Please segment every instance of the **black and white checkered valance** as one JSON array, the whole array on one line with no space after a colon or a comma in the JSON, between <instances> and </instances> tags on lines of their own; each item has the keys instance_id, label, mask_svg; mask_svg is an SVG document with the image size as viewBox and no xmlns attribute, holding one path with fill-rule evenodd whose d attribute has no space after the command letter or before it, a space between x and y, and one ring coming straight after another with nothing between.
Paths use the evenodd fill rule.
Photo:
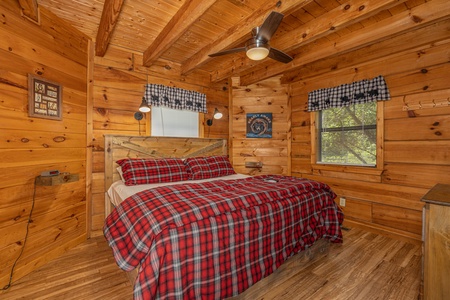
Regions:
<instances>
[{"instance_id":1,"label":"black and white checkered valance","mask_svg":"<svg viewBox=\"0 0 450 300\"><path fill-rule=\"evenodd\" d=\"M206 104L206 95L198 92L178 88L155 84L146 84L145 97L148 104L152 106L162 106L167 107L172 109L183 110L188 110L196 112L207 113Z\"/></svg>"},{"instance_id":2,"label":"black and white checkered valance","mask_svg":"<svg viewBox=\"0 0 450 300\"><path fill-rule=\"evenodd\" d=\"M390 100L390 94L383 76L381 75L372 79L359 81L349 84L345 84L335 87L316 90L309 93L308 98L308 111L314 111L346 106L381 100Z\"/></svg>"}]
</instances>

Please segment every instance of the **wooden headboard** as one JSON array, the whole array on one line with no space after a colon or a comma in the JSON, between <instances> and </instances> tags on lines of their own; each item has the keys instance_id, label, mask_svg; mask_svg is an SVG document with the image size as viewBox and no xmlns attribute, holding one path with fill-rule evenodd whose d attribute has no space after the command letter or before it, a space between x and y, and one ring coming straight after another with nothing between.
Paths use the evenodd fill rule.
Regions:
<instances>
[{"instance_id":1,"label":"wooden headboard","mask_svg":"<svg viewBox=\"0 0 450 300\"><path fill-rule=\"evenodd\" d=\"M165 137L141 136L111 135L105 135L105 213L105 217L110 211L110 202L106 193L113 182L119 180L116 161L125 158L166 158L170 157L183 158L199 156L226 155L228 152L227 139L193 138Z\"/></svg>"}]
</instances>

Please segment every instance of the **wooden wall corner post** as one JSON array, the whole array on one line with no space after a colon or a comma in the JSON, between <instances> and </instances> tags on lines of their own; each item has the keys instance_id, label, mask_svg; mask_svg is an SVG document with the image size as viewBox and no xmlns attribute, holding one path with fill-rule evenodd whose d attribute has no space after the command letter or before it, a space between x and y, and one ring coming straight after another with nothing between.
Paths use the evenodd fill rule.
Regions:
<instances>
[{"instance_id":1,"label":"wooden wall corner post","mask_svg":"<svg viewBox=\"0 0 450 300\"><path fill-rule=\"evenodd\" d=\"M145 136L151 136L151 111L149 112L144 114L146 122L145 125Z\"/></svg>"},{"instance_id":2,"label":"wooden wall corner post","mask_svg":"<svg viewBox=\"0 0 450 300\"><path fill-rule=\"evenodd\" d=\"M290 176L292 175L292 113L291 92L291 85L289 84L287 88L287 98L288 96L287 103L288 110L287 121L287 151L287 175Z\"/></svg>"},{"instance_id":3,"label":"wooden wall corner post","mask_svg":"<svg viewBox=\"0 0 450 300\"><path fill-rule=\"evenodd\" d=\"M113 182L112 173L113 175L113 164L112 149L113 137L110 135L106 135L104 136L105 142L105 147L104 151L105 161L104 178L105 206L105 218L110 214L111 210L111 203L108 198L107 192L109 188Z\"/></svg>"},{"instance_id":4,"label":"wooden wall corner post","mask_svg":"<svg viewBox=\"0 0 450 300\"><path fill-rule=\"evenodd\" d=\"M200 138L204 138L205 136L205 115L206 114L203 113L199 114L198 123L199 132L198 135ZM209 138L209 135L208 136Z\"/></svg>"},{"instance_id":5,"label":"wooden wall corner post","mask_svg":"<svg viewBox=\"0 0 450 300\"><path fill-rule=\"evenodd\" d=\"M376 154L376 168L383 172L384 168L384 131L385 127L384 122L384 113L385 101L377 101L377 122L377 130L376 128L377 139L376 143L377 147Z\"/></svg>"},{"instance_id":6,"label":"wooden wall corner post","mask_svg":"<svg viewBox=\"0 0 450 300\"><path fill-rule=\"evenodd\" d=\"M87 126L86 127L86 196L86 228L87 238L91 238L92 222L93 203L92 196L92 183L93 161L93 148L92 144L93 140L93 97L94 57L94 44L92 40L88 40L88 48L87 81L87 92L86 115Z\"/></svg>"},{"instance_id":7,"label":"wooden wall corner post","mask_svg":"<svg viewBox=\"0 0 450 300\"><path fill-rule=\"evenodd\" d=\"M234 118L233 99L233 88L238 85L239 80L240 79L236 77L232 77L228 79L228 80L230 84L229 86L228 93L229 105L228 103L229 109L228 114L229 118L229 122L228 149L228 155L231 163L234 167L233 156L234 156L233 149L233 122Z\"/></svg>"},{"instance_id":8,"label":"wooden wall corner post","mask_svg":"<svg viewBox=\"0 0 450 300\"><path fill-rule=\"evenodd\" d=\"M311 146L311 166L314 166L317 162L317 129L316 125L317 119L317 112L309 112L310 118L310 126Z\"/></svg>"}]
</instances>

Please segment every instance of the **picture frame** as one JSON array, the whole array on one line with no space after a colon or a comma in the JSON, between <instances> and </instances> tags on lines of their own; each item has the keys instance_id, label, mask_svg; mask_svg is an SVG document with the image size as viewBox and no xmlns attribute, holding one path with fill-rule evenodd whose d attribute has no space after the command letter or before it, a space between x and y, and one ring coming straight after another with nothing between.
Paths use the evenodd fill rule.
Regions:
<instances>
[{"instance_id":1,"label":"picture frame","mask_svg":"<svg viewBox=\"0 0 450 300\"><path fill-rule=\"evenodd\" d=\"M246 138L272 138L272 113L247 113L246 118Z\"/></svg>"},{"instance_id":2,"label":"picture frame","mask_svg":"<svg viewBox=\"0 0 450 300\"><path fill-rule=\"evenodd\" d=\"M28 113L29 117L35 117L56 120L62 120L62 86L58 83L36 76L32 74L28 74Z\"/></svg>"}]
</instances>

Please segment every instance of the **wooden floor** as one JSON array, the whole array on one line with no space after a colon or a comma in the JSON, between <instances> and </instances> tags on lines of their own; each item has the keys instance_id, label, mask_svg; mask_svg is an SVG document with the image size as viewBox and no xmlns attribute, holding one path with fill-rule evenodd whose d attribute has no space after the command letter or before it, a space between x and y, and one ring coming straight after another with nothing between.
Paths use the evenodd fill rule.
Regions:
<instances>
[{"instance_id":1,"label":"wooden floor","mask_svg":"<svg viewBox=\"0 0 450 300\"><path fill-rule=\"evenodd\" d=\"M307 262L298 262L292 258L273 274L274 280L252 289L237 297L237 299L346 299L392 299L399 300L418 299L419 293L421 262L421 247L354 228L344 232L344 244L331 247L326 257L317 257ZM125 299L132 299L132 286L123 272L119 270L114 261L111 251L101 236L88 241L29 275L13 283L9 290L0 292L0 299L62 299L66 300L77 299Z\"/></svg>"}]
</instances>

